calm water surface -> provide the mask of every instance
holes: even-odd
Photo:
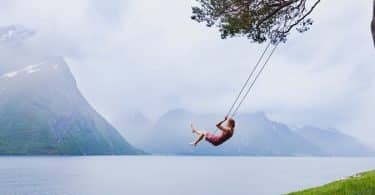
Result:
[[[151,194],[170,195],[198,195],[251,194],[258,195],[279,194],[319,185],[366,170],[375,169],[375,158],[270,158],[248,157],[173,157],[151,156],[96,156],[92,157],[0,157],[0,195],[108,195],[112,194],[147,195]]]

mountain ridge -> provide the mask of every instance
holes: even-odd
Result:
[[[305,135],[280,122],[276,122],[269,119],[264,112],[246,113],[239,114],[236,118],[237,123],[236,132],[232,139],[218,148],[213,147],[203,141],[197,148],[192,148],[187,144],[195,139],[189,128],[189,123],[193,121],[198,129],[206,131],[215,132],[215,125],[217,121],[221,119],[219,115],[213,114],[195,114],[187,110],[179,108],[168,111],[152,124],[147,136],[142,143],[132,142],[136,145],[147,151],[158,154],[173,154],[200,155],[236,155],[259,156],[348,156],[345,152],[336,151],[332,152],[315,141],[307,138]],[[362,147],[356,147],[365,152],[351,153],[349,156],[359,156],[374,155],[373,150],[359,142]],[[330,129],[325,131],[336,134],[341,133],[337,130],[333,131]],[[132,130],[124,126],[118,128],[122,129],[126,128],[128,133]],[[137,128],[133,123],[132,128]]]
[[[21,68],[4,73],[0,76],[0,116],[2,116],[0,120],[0,154],[5,155],[99,155],[141,154],[143,152],[133,147],[119,134],[115,128],[96,112],[83,96],[78,89],[73,75],[62,57],[50,57],[39,63],[29,65],[25,65]]]

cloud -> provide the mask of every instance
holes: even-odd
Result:
[[[225,113],[264,46],[249,43],[246,39],[221,40],[217,29],[210,29],[189,19],[193,2],[185,1],[165,0],[149,1],[145,0],[111,1],[68,0],[63,2],[36,0],[27,1],[14,0],[1,2],[0,25],[21,24],[37,30],[37,35],[31,44],[37,45],[37,51],[51,55],[62,55],[66,56],[81,89],[90,102],[109,119],[129,110],[139,109],[149,116],[155,118],[171,108],[182,107],[197,112],[210,112]],[[371,121],[375,83],[372,77],[375,72],[373,51],[369,27],[372,7],[370,1],[344,1],[323,1],[313,15],[314,23],[311,30],[303,34],[293,33],[286,44],[280,47],[256,85],[250,96],[241,109],[242,112],[264,110],[274,119],[294,124],[312,124],[324,127],[336,127],[360,138],[375,146],[375,142],[368,138],[375,136],[371,130],[375,128]]]

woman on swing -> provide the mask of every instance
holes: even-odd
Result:
[[[221,145],[223,143],[233,136],[235,125],[235,120],[226,116],[224,120],[219,122],[216,126],[221,132],[217,135],[214,134],[209,132],[203,132],[198,130],[194,128],[193,124],[191,124],[191,126],[192,132],[198,135],[197,139],[193,142],[190,144],[195,147],[203,138],[210,143],[215,146]],[[223,122],[227,122],[225,126],[223,126]]]

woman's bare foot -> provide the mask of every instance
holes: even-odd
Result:
[[[192,133],[196,133],[197,132],[193,125],[193,123],[190,123],[190,126],[192,130]]]
[[[189,143],[191,146],[196,147],[198,145],[194,142]]]

